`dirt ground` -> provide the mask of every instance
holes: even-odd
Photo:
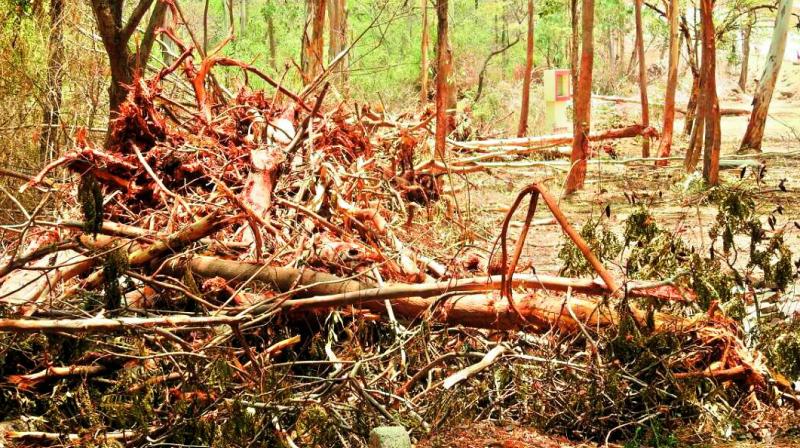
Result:
[[[711,207],[698,207],[687,204],[686,178],[681,161],[673,161],[667,169],[655,169],[650,162],[619,164],[604,155],[590,162],[585,191],[561,200],[561,207],[577,230],[591,217],[598,217],[610,205],[610,222],[615,232],[621,234],[625,220],[638,205],[631,204],[628,198],[635,194],[639,203],[645,203],[662,228],[671,229],[691,245],[700,249],[708,249],[708,228],[715,218],[716,210]],[[531,182],[544,182],[555,196],[561,196],[564,174],[561,168],[533,164],[525,169],[495,170],[488,174],[470,175],[468,183],[456,182],[462,188],[456,195],[454,221],[463,221],[461,226],[447,220],[430,225],[417,226],[420,238],[419,249],[456,247],[460,238],[472,239],[477,250],[490,250],[509,207],[520,190]],[[767,171],[760,188],[762,193],[761,212],[767,214],[780,204],[785,212],[779,217],[778,226],[786,226],[785,241],[796,255],[800,252],[800,231],[791,224],[800,220],[800,152],[800,94],[791,97],[791,89],[800,87],[800,66],[790,66],[772,103],[763,146]],[[570,442],[567,438],[546,437],[529,428],[497,426],[477,422],[433,437],[419,444],[420,447],[563,447],[594,446]],[[563,241],[562,230],[554,223],[544,223],[531,228],[523,256],[538,273],[558,274],[561,263],[557,255]],[[722,159],[730,159],[737,151],[749,119],[748,115],[722,117]],[[595,103],[596,117],[611,113],[633,122],[639,118],[639,104],[614,105]],[[729,79],[720,90],[721,107],[750,107],[751,97],[734,92]],[[637,140],[626,140],[614,145],[618,160],[640,156],[641,143]],[[683,156],[686,145],[682,118],[675,123],[676,134],[673,155]],[[800,446],[800,440],[766,444],[725,444],[718,447],[733,448],[763,446]],[[800,310],[797,282],[785,297],[786,305]],[[741,167],[721,171],[723,180],[736,181],[741,173]],[[524,206],[512,226],[511,245],[515,240],[524,215]],[[541,201],[534,222],[552,217]],[[621,279],[621,266],[607,266]],[[793,157],[773,157],[770,153],[793,153]],[[653,121],[660,128],[660,111]],[[777,187],[783,179],[786,192]],[[752,169],[748,169],[745,176],[754,176]],[[762,159],[755,157],[751,163],[757,164]],[[432,239],[436,244],[421,243]]]

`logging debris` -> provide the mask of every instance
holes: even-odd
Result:
[[[0,419],[13,421],[1,436],[28,444],[121,442],[137,446],[145,440],[189,444],[248,444],[257,433],[263,446],[345,446],[363,443],[370,428],[381,422],[403,423],[419,437],[459,419],[513,415],[518,420],[596,440],[623,438],[649,419],[674,427],[703,415],[702,400],[719,400],[749,411],[796,400],[789,382],[769,368],[765,356],[747,346],[736,322],[708,303],[707,312],[685,315],[680,307],[695,300],[693,289],[653,275],[634,282],[614,278],[601,262],[619,253],[601,253],[584,240],[594,232],[576,232],[542,184],[523,188],[498,236],[494,259],[435,259],[418,249],[409,227],[415,211],[440,201],[448,167],[426,161],[429,112],[394,123],[366,109],[352,111],[345,105],[325,106],[327,86],[320,88],[311,106],[293,94],[272,95],[245,87],[229,100],[204,87],[214,64],[254,69],[236,61],[209,58],[196,67],[186,50],[180,60],[154,78],[135,81],[103,147],[91,141],[79,130],[74,147],[25,184],[53,190],[60,205],[53,217],[34,212],[4,244],[0,268],[0,366],[2,407]],[[545,203],[573,247],[567,275],[591,274],[598,280],[522,273],[521,251],[539,199]],[[194,89],[194,98],[180,102],[165,97],[161,82],[180,67]],[[508,222],[527,197],[529,206],[522,234],[511,245]],[[597,139],[652,135],[653,129],[636,126],[597,134]],[[511,146],[567,143],[557,138],[513,140]],[[70,173],[69,182],[59,183],[52,174],[61,167]],[[461,151],[498,145],[459,143]]]

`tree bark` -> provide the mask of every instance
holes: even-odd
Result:
[[[239,33],[242,34],[246,31],[248,19],[248,0],[240,0],[239,19]]]
[[[703,40],[703,69],[706,73],[705,99],[706,104],[704,151],[704,159],[703,172],[704,178],[709,185],[717,185],[719,181],[719,166],[721,138],[719,105],[716,86],[716,33],[713,21],[713,9],[715,0],[701,0],[701,9]]]
[[[570,13],[571,25],[570,48],[570,65],[571,85],[574,89],[578,82],[579,64],[579,57],[580,45],[579,41],[580,35],[579,31],[580,13],[578,6],[578,0],[570,0]]]
[[[683,134],[690,137],[693,127],[697,109],[697,103],[699,95],[700,75],[700,70],[698,66],[697,52],[694,43],[696,39],[692,39],[692,35],[685,15],[681,15],[680,22],[681,31],[683,36],[681,40],[685,44],[687,52],[687,58],[689,66],[693,79],[692,87],[690,92],[690,96],[685,112]]]
[[[152,4],[154,0],[140,0],[133,8],[127,21],[123,22],[123,12],[124,0],[91,0],[92,10],[97,23],[97,27],[109,60],[111,72],[111,83],[109,87],[109,111],[112,118],[118,111],[121,104],[125,101],[127,94],[127,86],[132,84],[135,71],[143,70],[147,62],[144,56],[149,56],[155,39],[144,39],[138,51],[139,57],[134,57],[128,47],[131,38],[142,19]],[[149,31],[154,34],[155,29]]]
[[[530,89],[534,58],[534,4],[533,0],[528,0],[528,13],[527,36],[526,61],[522,92],[522,101],[520,113],[520,119],[517,133],[518,137],[522,137],[527,134],[529,107]]]
[[[331,0],[328,7],[329,25],[329,51],[328,58],[329,62],[334,60],[339,54],[347,48],[347,15],[346,0]],[[347,55],[346,54],[336,67],[335,72],[339,82],[343,87],[346,82],[349,64]]]
[[[449,43],[448,28],[448,0],[437,0],[437,62],[436,85],[436,114],[435,155],[437,159],[444,160],[446,152],[446,138],[449,133],[449,116],[448,111],[450,104],[452,57]]]
[[[760,152],[761,150],[766,119],[785,51],[792,10],[793,0],[781,0],[777,11],[774,29],[766,64],[753,99],[753,109],[749,123],[740,147],[741,151],[753,150]]]
[[[643,34],[642,18],[641,13],[643,0],[634,0],[635,8],[636,38],[636,52],[639,62],[639,83],[642,113],[642,126],[649,127],[649,107],[647,87],[648,83],[647,74],[647,69],[645,57]],[[642,150],[642,157],[650,157],[650,141],[648,137],[643,137]]]
[[[720,142],[720,113],[716,87],[716,34],[713,21],[713,12],[714,0],[702,0],[700,4],[702,54],[700,68],[699,95],[696,119],[685,158],[685,168],[689,172],[694,170],[700,157],[701,150],[703,155],[703,174],[706,181],[711,185],[716,185],[718,181]]]
[[[748,20],[744,25],[742,31],[742,54],[741,69],[738,84],[744,94],[747,92],[747,83],[749,66],[750,44],[751,31],[755,21],[755,14],[751,12],[748,15]]]
[[[420,81],[420,103],[423,105],[427,103],[428,99],[428,90],[429,62],[428,58],[429,48],[429,33],[427,4],[428,0],[421,0],[422,23],[421,42],[421,58]]]
[[[268,0],[267,6],[266,23],[267,38],[269,46],[270,64],[273,68],[277,68],[277,46],[275,37],[274,14],[273,5],[270,0]]]
[[[40,160],[44,162],[57,157],[59,152],[58,143],[62,97],[64,58],[63,22],[65,17],[64,10],[64,0],[50,0],[50,23],[49,50],[46,87],[47,89],[42,131],[40,139]]]
[[[585,180],[587,160],[589,152],[589,141],[588,137],[591,127],[591,97],[594,51],[593,44],[594,0],[582,0],[581,23],[581,49],[580,70],[573,100],[573,138],[571,158],[572,166],[567,179],[565,188],[568,195],[582,188]]]
[[[324,31],[326,0],[306,0],[306,20],[302,40],[301,66],[305,83],[309,83],[318,75],[322,72],[322,67],[324,43]]]
[[[689,136],[691,135],[694,124],[697,111],[697,103],[700,91],[700,77],[699,72],[693,69],[692,72],[693,81],[690,93],[690,97],[685,111],[684,126],[684,135]]]
[[[671,153],[672,138],[673,134],[675,110],[675,95],[677,84],[678,69],[680,48],[679,47],[679,26],[678,22],[679,14],[679,0],[670,0],[668,17],[670,22],[669,61],[667,84],[665,96],[664,117],[664,121],[659,149],[659,157],[665,159],[669,157]],[[667,166],[667,161],[665,160],[656,161],[656,166]]]

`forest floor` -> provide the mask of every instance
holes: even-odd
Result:
[[[626,218],[643,204],[662,228],[670,229],[691,246],[708,252],[709,240],[708,231],[716,218],[717,208],[709,205],[698,205],[697,192],[688,185],[682,161],[671,161],[668,169],[655,169],[652,162],[615,163],[619,160],[640,157],[641,141],[630,139],[614,143],[615,160],[605,156],[590,161],[586,188],[578,194],[562,199],[560,205],[573,227],[579,230],[588,219],[601,217],[610,207],[610,216],[606,220],[608,227],[619,236],[623,233]],[[509,207],[521,189],[533,182],[542,182],[558,197],[563,189],[564,168],[532,163],[530,167],[522,169],[499,169],[489,173],[470,174],[467,182],[456,180],[452,220],[444,219],[431,225],[426,218],[418,218],[412,233],[421,235],[418,249],[436,251],[440,257],[461,238],[472,239],[477,250],[491,251]],[[766,172],[759,184],[756,180],[757,157],[744,173],[760,191],[759,214],[766,216],[780,205],[783,209],[776,226],[786,226],[785,242],[794,253],[800,252],[800,232],[791,222],[800,220],[800,158],[795,153],[793,157],[766,157]],[[562,447],[595,446],[576,443],[560,437],[547,437],[530,428],[482,423],[477,425],[466,422],[447,433],[435,435],[418,446],[427,447],[446,446],[473,447]],[[557,274],[563,263],[557,255],[565,240],[560,226],[546,219],[552,216],[540,202],[521,261],[528,260],[536,273]],[[800,98],[780,98],[777,94],[771,105],[763,148],[764,153],[787,153],[800,151]],[[722,117],[722,159],[735,155],[749,119],[747,115]],[[598,102],[594,105],[595,129],[604,129],[603,117],[610,114],[624,122],[635,122],[639,116],[639,104],[611,104]],[[788,315],[800,313],[800,285],[796,282],[782,299],[782,311]],[[709,446],[732,448],[763,446],[787,447],[800,445],[800,439],[781,442],[747,442]],[[750,96],[720,94],[721,107],[750,107]],[[675,124],[676,134],[673,156],[683,156],[687,139],[682,135],[683,121],[681,117]],[[524,215],[524,206],[512,222],[509,245],[516,240]],[[722,181],[737,181],[742,174],[741,166],[721,171]],[[607,262],[607,267],[621,279],[624,268],[620,263]],[[800,85],[800,67],[792,67],[795,76],[788,85]],[[746,257],[740,257],[739,264],[746,264]],[[658,150],[656,141],[651,152]],[[635,194],[636,204],[630,201]]]

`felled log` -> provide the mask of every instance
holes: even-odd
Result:
[[[171,328],[178,329],[182,328],[221,325],[231,325],[240,322],[243,318],[232,316],[196,316],[174,315],[150,318],[143,318],[125,317],[112,319],[108,318],[62,319],[0,319],[0,332],[28,333],[32,332],[53,333],[99,333],[126,330],[154,328]]]
[[[592,95],[592,99],[617,103],[625,103],[640,104],[640,99],[615,96],[599,95]],[[735,116],[749,115],[751,112],[749,108],[733,107],[729,108],[720,108],[720,115]],[[687,109],[684,107],[676,106],[675,110],[683,115],[687,115]],[[664,107],[663,103],[651,103],[649,105],[657,107]]]
[[[451,141],[451,144],[468,149],[475,149],[501,147],[521,147],[530,149],[571,144],[573,137],[573,133],[562,133],[549,135],[501,139],[479,140],[460,142]],[[622,128],[591,132],[589,136],[589,141],[599,141],[612,139],[631,138],[641,136],[657,137],[657,131],[651,127],[646,127],[640,124],[635,124]]]

